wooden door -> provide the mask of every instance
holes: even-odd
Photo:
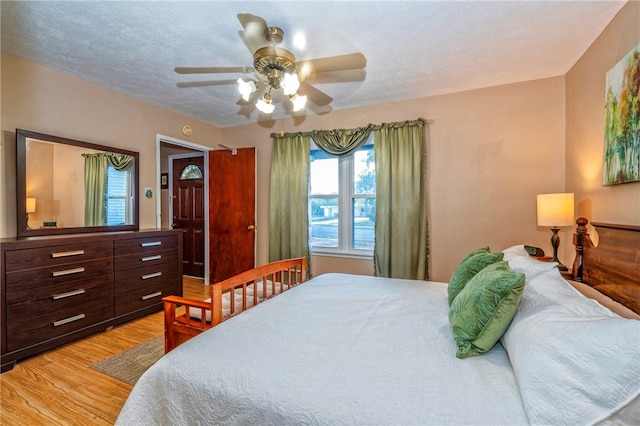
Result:
[[[183,274],[196,277],[204,277],[204,246],[205,242],[204,223],[205,215],[204,200],[205,196],[204,183],[204,157],[192,157],[194,158],[174,159],[172,171],[173,199],[172,210],[173,217],[172,228],[183,230]]]
[[[210,282],[214,283],[255,267],[255,148],[241,148],[236,150],[236,155],[229,150],[217,150],[209,152],[209,200]]]

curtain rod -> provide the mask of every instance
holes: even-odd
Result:
[[[369,124],[365,126],[349,129],[334,129],[328,131],[350,131],[364,129],[371,127],[371,130],[380,130],[384,128],[392,128],[403,127],[408,125],[412,125],[419,124],[423,125],[427,124],[427,120],[423,118],[417,118],[419,119],[396,122],[384,123],[377,125],[373,124]],[[283,134],[289,136],[312,136],[313,132],[324,131],[322,130],[311,130],[313,131],[300,132],[288,133]],[[273,138],[283,138],[280,133],[272,133],[271,136]]]

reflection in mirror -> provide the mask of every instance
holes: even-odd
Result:
[[[138,229],[138,211],[136,193],[138,178],[138,153],[17,129],[17,135],[18,236]]]

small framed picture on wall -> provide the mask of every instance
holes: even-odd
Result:
[[[161,173],[161,189],[168,189],[168,173]]]

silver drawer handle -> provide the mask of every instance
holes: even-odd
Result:
[[[160,241],[155,241],[153,242],[149,242],[141,243],[141,247],[148,247],[159,246],[163,243]]]
[[[55,327],[59,326],[76,321],[80,320],[85,318],[85,314],[80,314],[71,317],[53,322],[53,326]]]
[[[142,296],[142,298],[141,298],[143,301],[163,295],[162,294],[162,292],[160,291],[154,293]]]
[[[85,293],[85,289],[77,289],[79,290],[75,290],[64,293],[58,294],[53,295],[52,298],[53,300],[57,300],[65,298],[83,294]]]
[[[160,255],[153,255],[155,256],[150,256],[141,258],[141,261],[144,262],[155,260],[158,260],[162,258],[162,256]]]
[[[59,252],[51,253],[51,258],[55,258],[74,256],[86,254],[84,250],[76,250],[74,251]]]
[[[160,272],[155,272],[150,274],[144,275],[141,277],[143,281],[144,280],[149,279],[161,276],[163,274]]]
[[[85,268],[83,267],[78,267],[80,268],[75,268],[66,270],[56,271],[52,272],[52,276],[55,277],[73,274],[85,272]]]

